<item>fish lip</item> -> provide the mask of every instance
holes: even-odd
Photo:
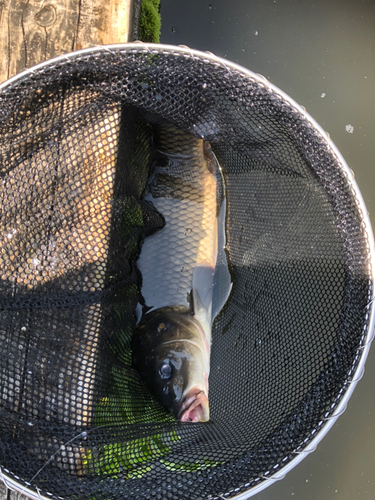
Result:
[[[205,394],[204,390],[200,390],[194,389],[189,392],[184,401],[178,415],[178,419],[182,422],[205,422],[209,420],[209,407],[207,395]],[[201,406],[201,411],[193,412],[194,409],[198,410],[197,406]],[[200,418],[200,414],[201,414],[203,418]],[[194,393],[191,395],[192,391]]]

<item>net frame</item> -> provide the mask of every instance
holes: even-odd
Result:
[[[305,108],[299,105],[289,96],[262,76],[231,62],[207,52],[193,50],[185,46],[174,46],[158,44],[145,44],[140,41],[135,43],[99,46],[77,51],[67,55],[60,56],[36,66],[23,72],[0,85],[0,94],[15,83],[23,82],[26,86],[28,78],[46,68],[70,62],[78,57],[108,51],[111,55],[123,51],[143,51],[153,53],[167,52],[211,62],[224,68],[230,76],[232,70],[240,73],[266,88],[288,104],[306,121],[317,131],[339,164],[350,186],[351,192],[361,215],[364,231],[367,235],[370,259],[368,271],[373,284],[375,280],[375,252],[374,239],[368,212],[352,171],[330,137],[314,119],[306,112]],[[342,390],[343,394],[333,413],[325,418],[323,424],[312,439],[306,439],[306,446],[295,451],[296,456],[281,467],[277,466],[267,474],[262,476],[259,484],[250,488],[244,492],[236,494],[236,490],[224,493],[238,500],[244,500],[258,493],[271,484],[284,478],[286,474],[296,466],[310,453],[314,450],[346,408],[349,400],[358,382],[363,376],[365,364],[374,335],[375,315],[374,311],[375,291],[373,286],[367,307],[367,329],[363,344],[358,349],[359,360],[353,376],[347,380]],[[14,475],[3,466],[0,466],[0,478],[7,488],[27,495],[33,499],[47,499],[49,496],[43,496],[36,487],[37,493],[20,484],[23,480]],[[226,498],[221,496],[215,498]]]

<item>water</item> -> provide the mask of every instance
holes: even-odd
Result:
[[[296,2],[292,0],[255,0],[251,2],[243,0],[192,0],[188,2],[163,0],[161,6],[162,24],[161,43],[182,44],[196,49],[210,51],[263,75],[305,107],[310,115],[327,131],[353,171],[370,215],[375,221],[375,198],[373,194],[375,182],[375,142],[375,102],[373,95],[375,76],[375,4],[373,0],[361,2],[337,0],[317,0],[313,2]],[[364,500],[375,498],[373,467],[375,460],[375,400],[373,393],[375,378],[375,351],[373,347],[367,361],[365,375],[357,387],[347,409],[313,454],[309,456],[281,481],[277,482],[253,498],[260,500],[285,500],[290,498],[335,500],[360,498]]]

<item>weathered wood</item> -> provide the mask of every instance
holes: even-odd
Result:
[[[133,30],[133,0],[0,0],[0,83],[30,67],[59,55],[91,46],[115,43],[124,43],[132,40]]]
[[[0,500],[27,500],[27,497],[17,492],[8,490],[2,482],[0,480]]]
[[[35,174],[34,194],[44,208],[53,206],[53,211],[42,220],[38,220],[38,238],[33,240],[34,250],[26,245],[16,264],[25,271],[17,282],[32,290],[70,271],[89,270],[88,276],[80,276],[80,285],[73,284],[71,289],[83,294],[87,290],[98,291],[103,285],[110,238],[111,206],[120,122],[120,107],[113,104],[101,117],[96,128],[96,116],[92,117],[87,126],[93,130],[91,134],[85,134],[86,139],[81,148],[77,148],[77,137],[67,123],[61,143],[60,170],[55,189],[66,194],[56,203],[51,201],[52,193],[45,190],[43,179],[47,160],[37,163],[32,156],[14,168],[8,182],[0,187],[0,206],[9,206],[11,195],[16,191],[17,179],[27,176],[27,171],[34,168]],[[89,425],[93,410],[93,396],[98,359],[99,331],[101,312],[100,304],[95,302],[82,308],[76,323],[77,330],[70,334],[71,312],[59,311],[58,328],[64,335],[64,348],[60,346],[58,356],[47,346],[42,356],[31,352],[48,339],[43,318],[51,313],[46,309],[37,319],[40,324],[40,337],[37,333],[38,341],[31,347],[26,326],[19,328],[25,332],[17,337],[21,348],[19,357],[8,376],[4,391],[1,395],[4,408],[14,414],[22,410],[26,416],[30,411],[28,399],[35,396],[41,407],[33,410],[32,417],[62,425],[70,424],[74,427]],[[47,442],[36,433],[35,440],[24,445],[31,461],[35,458],[46,463],[51,457],[51,444],[65,451],[65,445],[57,439]],[[53,260],[48,262],[44,260],[43,250],[49,242],[42,241],[48,233],[44,225],[51,226],[51,220],[66,215],[69,228],[60,230],[57,223],[53,235]],[[4,243],[10,243],[6,249],[3,241],[0,245],[0,268],[7,271],[2,275],[2,281],[13,280],[15,268],[3,259],[3,252],[13,255],[12,247],[19,244],[12,239],[19,230],[12,229]],[[60,461],[55,466],[81,474],[81,449],[72,445],[67,450],[74,455],[71,462],[64,464]],[[0,500],[24,500],[24,496],[0,490]],[[0,329],[0,346],[12,341],[13,332]],[[32,376],[45,381],[37,393],[33,392]],[[71,159],[76,157],[77,163],[74,177],[68,175]],[[26,198],[20,193],[18,211],[24,214]],[[21,389],[14,377],[23,378],[28,389]],[[70,289],[70,284],[63,283],[62,288]],[[73,398],[74,405],[67,404]],[[54,361],[52,366],[48,353]],[[37,269],[42,266],[43,274]],[[52,160],[46,151],[46,158]],[[74,201],[69,205],[68,198]],[[51,317],[56,318],[54,310]],[[47,319],[47,325],[53,324]]]
[[[138,0],[0,0],[0,83],[28,68],[59,55],[95,45],[127,42],[133,40],[134,24],[134,3]],[[9,490],[0,482],[0,500],[27,500],[24,495]],[[81,415],[72,415],[77,420],[87,418],[90,402]]]

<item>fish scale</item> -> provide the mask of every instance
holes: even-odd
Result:
[[[194,268],[199,264],[214,268],[217,254],[217,184],[218,174],[215,162],[205,154],[203,141],[183,132],[171,124],[155,126],[155,144],[159,151],[153,174],[148,184],[148,192],[144,199],[150,201],[163,216],[166,223],[163,229],[145,239],[138,263],[142,276],[142,293],[146,306],[152,309],[173,305],[182,305],[189,307],[188,295],[191,291]]]

